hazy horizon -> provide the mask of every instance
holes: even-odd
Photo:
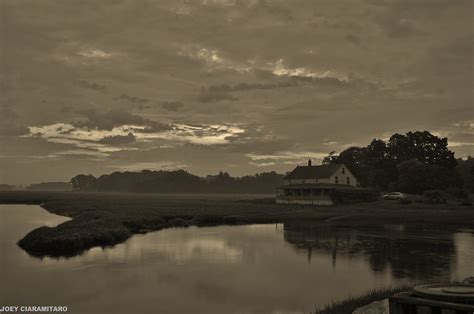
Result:
[[[474,153],[473,56],[472,1],[433,1],[393,0],[323,1],[301,0],[294,1],[216,0],[188,1],[109,0],[105,1],[3,0],[0,4],[0,114],[0,183],[15,185],[68,180],[79,173],[98,175],[119,171],[183,169],[197,175],[215,174],[221,170],[237,176],[269,171],[285,172],[311,158],[316,165],[331,151],[339,152],[350,146],[365,146],[374,138],[386,139],[394,133],[424,130],[449,139],[450,148],[459,159]]]
[[[91,172],[78,173],[74,175],[70,178],[60,181],[41,181],[13,184],[11,185],[19,187],[44,183],[57,183],[70,182],[73,176],[82,174],[87,175],[92,175],[98,177],[110,174],[116,171],[122,172],[126,171],[135,172],[139,172],[148,170],[151,171],[172,171],[183,170],[195,175],[202,177],[205,177],[209,175],[216,175],[221,172],[225,172],[234,177],[241,177],[251,175],[249,176],[255,175],[259,173],[275,172],[279,174],[285,174],[289,172],[298,166],[305,166],[308,164],[308,160],[311,160],[313,166],[322,165],[323,160],[321,158],[313,159],[309,158],[305,160],[301,159],[299,163],[298,161],[293,165],[287,162],[285,165],[287,168],[286,170],[280,171],[273,169],[269,165],[264,171],[259,171],[259,169],[255,172],[236,175],[227,169],[220,169],[213,173],[197,173],[190,171],[187,167],[177,168],[156,168],[158,169],[148,168],[128,170],[127,169],[121,170],[121,169],[113,171],[101,173],[89,173]],[[458,157],[455,153],[455,158],[465,159],[469,157],[474,157],[470,154],[462,157]],[[7,182],[0,182],[0,184],[11,184]],[[337,154],[340,152],[334,152]]]

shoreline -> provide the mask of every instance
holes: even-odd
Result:
[[[50,256],[55,257],[65,257],[77,255],[91,248],[99,246],[105,247],[123,243],[133,235],[161,230],[173,227],[232,225],[272,223],[282,223],[296,221],[309,221],[343,227],[359,225],[416,223],[421,224],[433,224],[474,226],[474,207],[455,204],[428,204],[418,203],[404,204],[394,201],[381,201],[343,205],[323,206],[285,205],[275,204],[274,200],[260,196],[248,200],[249,195],[175,195],[103,193],[84,193],[70,192],[66,193],[48,192],[38,193],[0,192],[0,204],[36,204],[51,213],[72,218],[56,227],[41,227],[31,231],[18,242],[19,246],[29,254],[36,257]]]

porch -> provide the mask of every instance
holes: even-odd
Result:
[[[330,191],[336,189],[352,189],[353,187],[348,185],[324,184],[290,184],[279,187],[276,197],[276,202],[279,204],[291,204],[314,205],[334,205],[330,195]]]

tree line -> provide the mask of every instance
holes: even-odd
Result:
[[[436,136],[427,131],[417,131],[404,134],[394,134],[386,141],[379,139],[375,139],[368,145],[364,147],[350,147],[339,154],[331,153],[323,159],[323,164],[338,163],[344,163],[358,179],[362,186],[377,189],[381,191],[399,191],[409,193],[422,193],[429,190],[464,189],[469,192],[474,192],[474,158],[462,159],[456,159],[453,152],[448,147],[448,139]],[[74,190],[83,191],[108,191],[162,193],[274,193],[277,186],[282,185],[284,176],[273,171],[240,177],[232,177],[226,172],[200,177],[183,170],[169,171],[156,171],[145,170],[138,172],[117,172],[97,177],[81,174],[72,178],[70,182]]]
[[[71,183],[74,190],[83,191],[108,191],[131,192],[156,193],[235,193],[274,194],[277,186],[282,185],[284,175],[273,172],[266,172],[240,177],[232,177],[226,172],[220,172],[216,175],[209,175],[205,177],[200,177],[183,170],[169,171],[156,171],[145,170],[138,172],[115,172],[107,175],[103,175],[97,178],[91,175],[78,175],[71,179]]]
[[[379,139],[375,139],[368,145],[364,147],[350,147],[337,155],[333,152],[323,159],[323,163],[344,163],[353,173],[364,186],[386,191],[399,191],[409,193],[421,193],[428,190],[465,189],[474,193],[474,159],[470,157],[466,160],[455,158],[454,153],[448,147],[448,139],[436,136],[427,131],[417,131],[404,134],[394,134],[386,141]]]

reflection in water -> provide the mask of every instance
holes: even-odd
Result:
[[[394,227],[337,229],[306,224],[227,226],[203,228],[168,229],[143,235],[136,235],[124,243],[111,248],[94,248],[79,256],[58,259],[50,258],[37,259],[29,256],[16,245],[17,241],[29,231],[46,223],[53,225],[63,222],[65,218],[51,215],[37,206],[3,206],[0,211],[0,304],[40,304],[67,305],[70,313],[298,313],[308,313],[317,305],[322,305],[376,288],[407,280],[430,279],[443,277],[462,278],[474,273],[474,239],[472,231],[453,232],[448,230],[437,230],[424,227]]]
[[[338,257],[366,257],[372,270],[376,272],[385,272],[388,268],[395,279],[407,279],[420,281],[435,280],[449,280],[456,276],[457,270],[456,259],[460,256],[464,256],[473,251],[472,246],[474,242],[472,236],[467,238],[467,233],[456,233],[448,228],[442,229],[438,226],[420,225],[387,225],[366,227],[340,228],[309,223],[291,223],[284,226],[284,239],[298,249],[307,251],[309,262],[314,253],[331,255],[332,265],[336,270]],[[464,248],[459,255],[456,251],[456,244]]]

